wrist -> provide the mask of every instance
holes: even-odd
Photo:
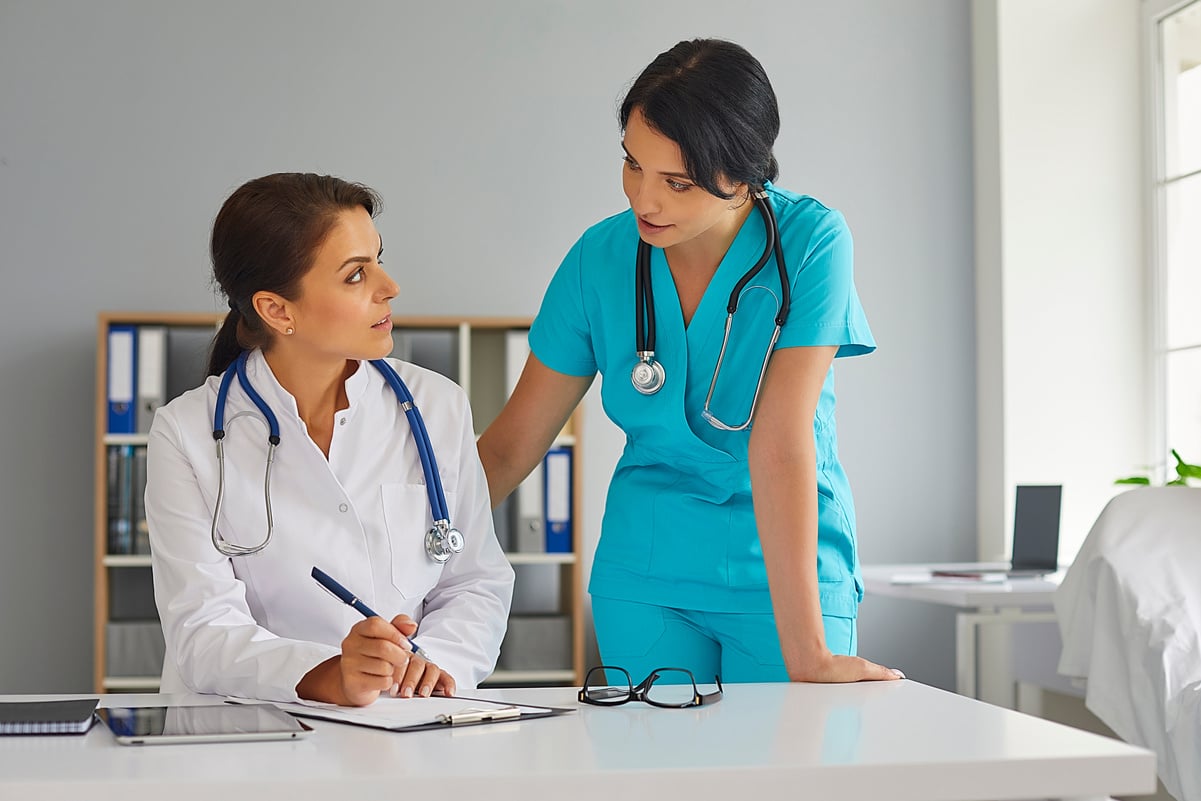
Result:
[[[822,643],[807,648],[797,649],[791,649],[790,653],[785,653],[785,664],[790,680],[795,681],[808,681],[824,674],[833,660],[833,653]]]

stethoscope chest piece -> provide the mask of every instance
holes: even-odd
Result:
[[[432,560],[441,564],[447,562],[452,555],[462,552],[464,548],[464,538],[461,532],[457,529],[450,527],[446,521],[436,521],[434,526],[427,532],[425,543],[427,554]]]
[[[650,395],[658,392],[665,383],[665,369],[654,357],[653,352],[640,352],[638,361],[631,372],[631,381],[635,389],[643,395]]]

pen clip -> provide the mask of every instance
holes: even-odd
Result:
[[[493,721],[520,718],[521,710],[513,705],[499,708],[483,709],[465,709],[459,712],[448,714],[441,714],[437,716],[437,722],[454,726],[459,725],[481,723],[487,721]]]

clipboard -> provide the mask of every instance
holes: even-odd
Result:
[[[502,722],[510,722],[549,717],[574,712],[574,708],[541,706],[510,703],[460,696],[403,699],[382,697],[367,707],[347,707],[314,702],[292,703],[274,703],[278,708],[297,717],[325,720],[397,732],[443,730]]]

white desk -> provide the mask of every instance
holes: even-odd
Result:
[[[954,564],[912,564],[864,566],[862,570],[865,592],[876,595],[922,601],[953,607],[959,610],[956,614],[956,688],[959,693],[973,698],[977,697],[978,678],[977,665],[978,629],[985,625],[1055,621],[1053,599],[1061,574],[1038,578],[1015,578],[1000,582],[978,581],[967,579],[933,580],[913,583],[910,579],[937,570],[1000,570],[1007,566],[995,563],[958,563]],[[905,581],[893,583],[903,576]]]
[[[396,733],[313,720],[314,732],[301,741],[139,747],[118,745],[102,725],[81,737],[0,737],[0,799],[41,799],[227,801],[366,799],[551,799],[622,801],[641,799],[819,798],[832,800],[957,801],[1064,798],[1099,799],[1114,794],[1143,794],[1155,788],[1155,756],[1138,748],[909,681],[839,685],[777,684],[729,685],[720,704],[686,710],[663,710],[636,703],[608,709],[578,705],[571,687],[483,691],[481,695],[530,703],[579,707],[579,711],[558,717],[430,732]],[[165,696],[102,696],[105,706],[161,701]]]

